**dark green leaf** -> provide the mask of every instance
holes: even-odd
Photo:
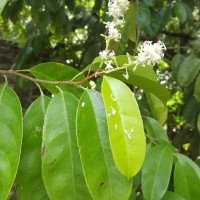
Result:
[[[175,156],[178,160],[176,162],[174,174],[174,189],[176,193],[183,197],[187,200],[199,199],[200,195],[199,184],[200,186],[200,168],[190,159],[184,155],[183,155],[176,153]]]
[[[53,81],[59,81],[70,80],[76,75],[79,73],[77,70],[67,65],[66,65],[59,63],[49,62],[47,63],[43,63],[31,68],[29,71],[38,79],[48,80]],[[75,85],[66,84],[64,85],[59,85],[59,87],[63,90],[68,91],[74,94],[75,96],[80,97],[82,93],[82,89],[77,88]],[[54,85],[48,84],[42,84],[52,93],[56,93],[59,91],[58,90]],[[82,80],[84,79],[84,76],[82,75],[75,79],[75,81]],[[85,83],[82,85],[86,87],[90,85],[88,83]]]
[[[21,155],[19,167],[16,180],[17,186],[17,196],[22,200],[47,200],[49,199],[45,190],[42,178],[41,171],[41,156],[42,132],[44,120],[46,109],[51,99],[43,95],[42,95],[30,106],[25,115],[24,120],[24,134],[23,138]]]
[[[200,59],[193,55],[191,55],[184,59],[185,60],[181,64],[178,70],[177,79],[178,83],[182,86],[187,86],[191,84],[194,80],[199,72],[200,68]]]
[[[142,121],[138,105],[133,94],[129,88],[125,84],[118,80],[113,78],[104,76],[102,86],[102,93],[105,106],[106,110],[108,126],[109,137],[114,160],[117,167],[121,173],[129,179],[138,173],[143,163],[145,152],[146,145],[143,127]]]
[[[0,89],[0,139],[1,137],[0,146],[0,178],[1,176],[0,183],[0,200],[6,200],[9,194],[15,178],[19,164],[21,148],[22,140],[22,111],[20,103],[18,98],[14,91],[6,85],[1,86]]]
[[[125,200],[129,197],[131,190],[132,184],[132,180],[127,180],[118,170],[115,165],[113,160],[109,142],[108,133],[108,129],[106,119],[106,115],[101,94],[95,91],[88,90],[83,93],[80,99],[77,114],[77,131],[78,143],[83,169],[87,184],[93,199],[106,199]]]
[[[164,141],[169,142],[169,141],[168,137],[166,133],[160,124],[154,119],[150,117],[144,117],[145,124],[146,130],[148,135],[153,138],[159,142]]]
[[[3,11],[5,4],[6,6],[7,0],[1,0],[0,3],[0,14],[1,16],[1,12]]]
[[[149,8],[145,3],[141,2],[139,2],[139,22],[140,26],[142,29],[146,29],[150,24],[151,20],[151,13]]]
[[[177,73],[182,62],[183,62],[183,61],[185,57],[181,54],[179,53],[175,55],[172,60],[171,65],[172,70],[175,75],[177,75]]]
[[[76,136],[76,113],[78,102],[76,98],[71,94],[64,91],[57,94],[51,101],[49,105],[45,116],[43,132],[42,154],[42,173],[45,186],[50,199],[56,200],[83,199],[90,199],[90,195],[87,189],[85,181],[82,170],[79,154],[79,149],[77,145]]]
[[[199,74],[196,80],[194,88],[194,96],[197,102],[198,101],[200,104],[200,74]]]
[[[168,145],[163,145],[163,144],[155,147],[149,150],[146,154],[142,172],[142,189],[145,199],[150,200],[155,200],[162,199],[167,190],[170,178],[172,166],[173,158],[171,147]]]
[[[180,22],[183,23],[186,21],[187,17],[187,11],[185,7],[182,2],[176,2],[174,8],[175,15],[179,18]]]
[[[197,121],[197,126],[199,134],[200,132],[200,113],[199,113]]]

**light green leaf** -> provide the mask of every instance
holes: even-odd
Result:
[[[1,13],[3,10],[7,2],[7,0],[1,0],[0,3],[0,16],[1,14]]]
[[[62,63],[46,62],[48,63],[43,63],[35,66],[28,70],[38,79],[40,79],[54,81],[65,81],[70,80],[76,75],[80,72],[79,71],[67,65],[61,64]],[[78,86],[67,84],[63,84],[58,86],[63,90],[68,91],[72,93],[77,97],[80,97],[82,93],[82,89],[78,88],[76,87]],[[53,85],[47,84],[43,84],[44,87],[49,90],[53,94],[58,92],[58,89]],[[81,74],[75,81],[83,80],[84,78],[83,74],[82,76]],[[88,83],[84,83],[83,86],[86,87],[90,85]]]
[[[87,90],[83,94],[80,100],[77,113],[77,132],[78,144],[80,151],[80,155],[84,173],[86,179],[87,185],[93,198],[93,199],[106,200],[104,199],[123,200],[127,200],[131,192],[132,186],[132,180],[127,180],[118,170],[115,165],[113,160],[109,142],[108,133],[108,129],[106,119],[106,115],[101,94],[95,91]]]
[[[161,125],[164,124],[164,123],[167,119],[168,110],[166,104],[163,104],[163,102],[153,94],[151,93],[147,93],[146,91],[145,95],[146,94],[147,99],[151,112],[153,116]]]
[[[173,192],[167,191],[163,198],[161,199],[164,200],[186,200],[177,194]]]
[[[142,188],[143,194],[146,200],[157,200],[162,198],[166,192],[168,187],[169,182],[171,173],[173,158],[173,156],[172,151],[170,146],[162,144],[155,147],[149,150],[146,154],[142,172]]]
[[[17,196],[22,200],[47,200],[49,199],[46,192],[42,178],[41,169],[41,156],[42,132],[44,120],[46,109],[51,99],[43,95],[33,102],[33,103],[29,108],[26,113],[24,117],[24,133],[22,145],[22,149],[19,167],[16,180],[17,186]]]
[[[185,7],[182,2],[176,2],[175,5],[174,9],[175,13],[176,17],[177,16],[181,23],[184,23],[186,21],[187,17],[187,11]]]
[[[175,156],[178,160],[176,162],[174,174],[174,191],[178,194],[183,197],[187,200],[199,199],[200,195],[199,184],[200,186],[200,168],[190,159],[187,156],[176,153]]]
[[[50,199],[57,200],[90,199],[90,195],[87,189],[85,181],[82,170],[76,138],[76,126],[75,122],[76,118],[76,113],[78,102],[76,98],[71,94],[64,91],[57,94],[51,101],[47,109],[44,121],[43,136],[42,150],[43,154],[42,159],[42,173],[45,186]]]
[[[178,70],[177,79],[178,83],[182,86],[187,86],[191,84],[194,80],[198,74],[200,69],[200,59],[193,55],[191,55],[184,59],[184,60],[181,64]]]
[[[0,139],[1,137],[0,144],[0,200],[6,200],[9,194],[14,181],[19,163],[21,149],[22,139],[22,111],[20,103],[18,98],[14,91],[6,85],[1,86],[0,89]]]
[[[194,88],[194,96],[196,100],[200,103],[200,74],[199,74],[196,80]]]
[[[145,152],[146,145],[142,121],[138,105],[136,101],[132,92],[125,84],[118,80],[113,78],[104,76],[102,86],[102,93],[105,106],[106,110],[108,126],[109,136],[112,151],[114,160],[117,167],[121,173],[129,179],[138,173],[143,163]]]
[[[147,133],[149,136],[155,139],[159,142],[164,141],[169,142],[169,141],[168,137],[166,133],[160,124],[154,119],[150,117],[144,117],[145,125]]]

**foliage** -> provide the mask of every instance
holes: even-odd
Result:
[[[83,199],[105,199],[124,200],[128,199],[163,200],[199,199],[200,172],[199,163],[200,131],[200,56],[199,51],[200,43],[199,34],[200,22],[199,9],[200,3],[196,0],[189,1],[181,0],[177,1],[151,0],[131,1],[129,8],[124,17],[125,23],[123,27],[118,24],[117,29],[122,35],[119,41],[109,39],[109,24],[113,19],[105,14],[109,10],[108,1],[91,1],[87,0],[75,1],[53,0],[11,1],[0,2],[0,13],[3,9],[0,21],[2,28],[1,37],[16,41],[23,47],[12,67],[13,71],[0,70],[0,74],[7,75],[15,75],[33,82],[37,84],[41,95],[29,106],[23,118],[22,111],[22,104],[14,90],[9,87],[7,77],[4,84],[0,88],[0,134],[2,139],[0,143],[0,199],[38,200]],[[149,66],[147,61],[138,62],[137,47],[140,54],[143,50],[139,49],[141,40],[155,40],[159,39],[166,43],[167,48],[165,60],[154,66]],[[151,56],[152,45],[160,43],[147,42],[150,49],[146,54]],[[106,48],[102,51],[105,41],[106,37]],[[159,59],[163,56],[160,50]]]

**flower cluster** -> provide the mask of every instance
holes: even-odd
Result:
[[[152,41],[145,41],[138,50],[139,51],[138,55],[135,60],[134,63],[136,66],[141,65],[143,66],[148,65],[154,66],[155,64],[159,64],[164,56],[164,55],[163,51],[166,50],[165,44],[160,41],[157,42],[152,44]]]
[[[121,35],[118,29],[124,26],[124,15],[127,10],[128,10],[129,6],[129,1],[127,0],[109,0],[108,7],[108,15],[113,17],[113,21],[112,22],[108,22],[106,23],[106,27],[108,30],[108,34],[107,38],[110,40],[115,40],[117,43],[121,37]]]
[[[101,51],[99,54],[101,58],[105,61],[106,66],[105,70],[109,70],[113,69],[112,64],[111,66],[112,61],[115,57],[115,52],[114,51],[104,50],[105,51]]]

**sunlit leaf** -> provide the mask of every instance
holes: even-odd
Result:
[[[6,85],[0,86],[0,139],[1,137],[0,144],[0,200],[6,200],[9,194],[14,181],[19,163],[21,149],[22,139],[22,111],[20,103],[18,98],[14,91]]]
[[[24,119],[24,135],[22,145],[22,149],[19,167],[16,180],[17,186],[17,196],[22,200],[47,200],[49,199],[45,190],[42,178],[41,169],[41,156],[42,132],[44,120],[46,109],[51,99],[43,95],[33,102],[33,103],[29,108],[26,113]]]
[[[70,80],[79,73],[79,71],[67,65],[61,64],[62,63],[47,62],[49,63],[44,63],[37,65],[33,67],[29,70],[37,79],[40,79],[52,81],[65,81]],[[75,96],[80,97],[82,93],[82,89],[81,89],[74,85],[68,84],[63,84],[58,86],[63,90],[68,91],[74,94]],[[54,86],[56,85],[47,84],[43,83],[44,87],[49,90],[53,94],[58,92],[58,89]],[[82,80],[85,78],[83,77],[85,76],[81,75],[74,81]],[[88,83],[85,83],[82,85],[86,87],[90,85]]]
[[[151,200],[155,200],[162,199],[167,190],[170,178],[172,166],[173,156],[172,151],[170,146],[162,144],[155,147],[147,151],[142,171],[142,189],[145,199]]]
[[[79,155],[79,150],[77,145],[76,136],[76,113],[78,102],[76,98],[71,94],[64,91],[57,94],[51,101],[49,105],[45,116],[43,132],[42,154],[42,173],[45,186],[49,197],[54,200],[83,199],[83,197],[86,199],[90,199],[90,195],[87,189],[84,177],[82,172],[82,168]]]
[[[199,199],[200,195],[199,184],[200,186],[200,168],[190,159],[184,155],[183,155],[176,153],[175,156],[177,159],[175,167],[174,176],[174,191],[181,196],[187,200],[198,199]]]
[[[105,106],[106,110],[110,142],[113,155],[116,165],[120,172],[129,179],[138,173],[143,163],[145,152],[145,139],[142,121],[138,106],[133,94],[129,88],[125,84],[118,80],[113,78],[104,76],[102,86],[102,93]]]
[[[118,170],[115,165],[113,160],[109,142],[108,134],[108,130],[105,111],[102,98],[100,93],[90,90],[86,90],[83,94],[80,99],[77,114],[77,131],[78,143],[82,165],[87,184],[93,199],[107,199],[124,200],[128,199],[131,191],[132,185],[132,180],[127,180]]]

